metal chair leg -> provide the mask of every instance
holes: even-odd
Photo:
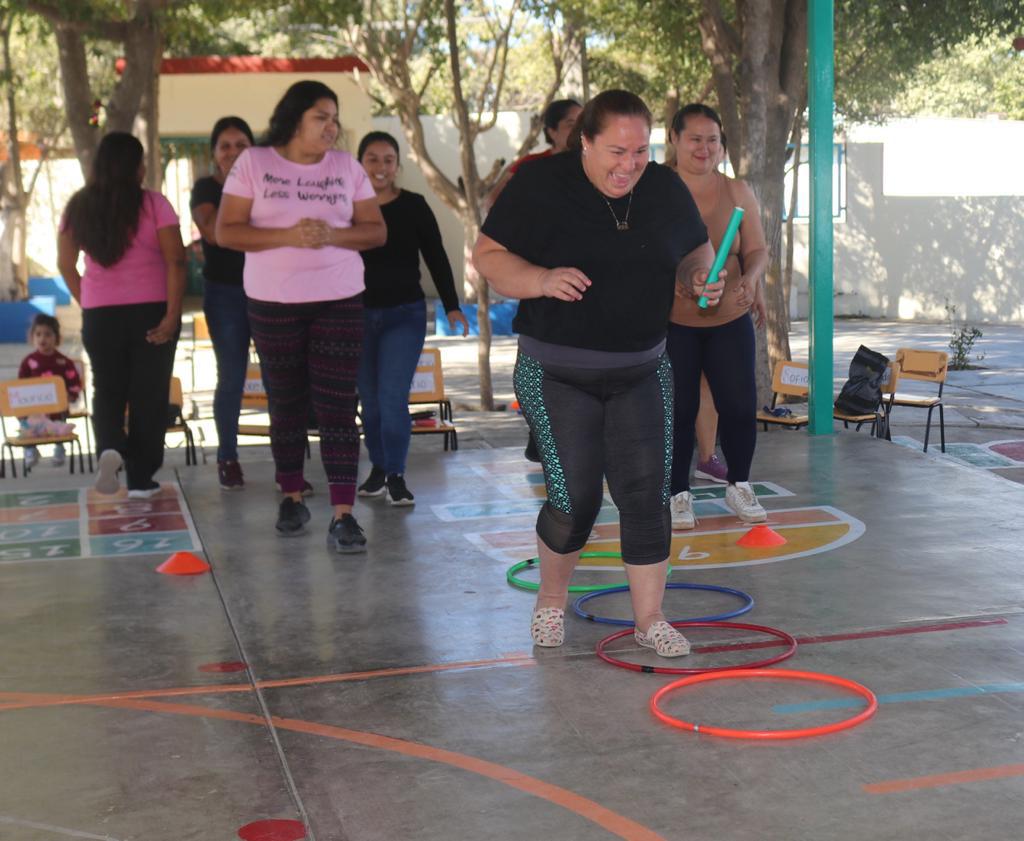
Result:
[[[942,403],[938,405],[939,411],[940,435],[941,450],[944,454],[946,451],[946,446],[944,430],[944,408]]]

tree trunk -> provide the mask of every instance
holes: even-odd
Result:
[[[100,128],[90,124],[93,113],[93,96],[88,76],[84,41],[78,31],[70,26],[55,24],[54,29],[57,42],[63,95],[75,152],[84,176],[88,177],[95,149],[100,137]]]
[[[162,188],[163,174],[159,136],[159,77],[162,58],[162,35],[154,20],[150,21],[130,30],[132,39],[137,38],[139,42],[136,52],[139,62],[148,61],[139,71],[142,88],[138,112],[134,121],[134,132],[142,141],[145,148],[146,186],[150,189],[158,191]]]
[[[91,124],[94,99],[88,76],[85,44],[80,23],[52,20],[57,41],[65,105],[76,153],[84,175],[88,177],[92,159],[101,134],[110,131],[138,132],[147,151],[147,185],[158,187],[162,174],[160,169],[157,109],[158,79],[162,42],[157,10],[161,0],[139,0],[135,18],[113,28],[100,22],[85,32],[103,39],[118,41],[123,45],[125,62],[123,71],[105,108],[105,122],[103,128]],[[146,112],[140,116],[143,106]]]
[[[8,160],[0,175],[2,183],[2,217],[3,229],[0,235],[0,291],[11,300],[21,300],[27,297],[28,270],[26,256],[26,226],[27,198],[24,190],[21,164],[14,74],[10,53],[10,37],[15,18],[12,14],[4,19],[0,37],[2,41],[3,73],[7,113]]]
[[[478,337],[477,349],[478,353],[478,370],[481,411],[494,411],[493,385],[490,358],[492,343],[492,333],[489,312],[490,295],[488,283],[476,270],[471,259],[471,253],[479,233],[479,224],[472,219],[464,216],[462,220],[465,238],[464,261],[467,282],[471,284],[476,294]]]
[[[477,239],[482,218],[481,198],[478,193],[480,182],[473,140],[476,135],[472,128],[467,104],[463,89],[455,5],[454,0],[445,0],[444,4],[456,124],[459,131],[462,201],[459,205],[465,236],[465,277],[475,294],[479,335],[478,348],[478,366],[481,408],[485,411],[493,410],[493,391],[490,366],[491,328],[489,317],[489,288],[485,280],[479,276],[469,257]]]

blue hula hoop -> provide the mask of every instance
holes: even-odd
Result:
[[[681,589],[717,592],[734,596],[744,601],[743,605],[732,611],[714,615],[683,619],[668,619],[670,624],[681,622],[714,622],[728,620],[743,615],[754,608],[754,598],[740,590],[720,586],[683,583],[666,583],[666,589]],[[615,619],[597,616],[583,610],[582,605],[588,600],[617,593],[630,591],[628,585],[582,595],[573,602],[573,610],[576,615],[584,619],[598,623],[631,627],[635,624],[632,620]]]

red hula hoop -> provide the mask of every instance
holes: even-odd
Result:
[[[596,648],[597,657],[614,666],[644,673],[679,675],[696,675],[709,673],[762,668],[785,660],[794,655],[798,645],[796,639],[786,632],[781,630],[759,625],[717,621],[719,622],[677,622],[671,623],[674,628],[693,628],[697,627],[716,628],[726,628],[759,632],[776,637],[788,644],[788,648],[781,653],[769,658],[747,664],[700,668],[677,668],[636,664],[613,657],[605,650],[607,645],[634,632],[632,627],[612,634],[599,641]]]
[[[765,740],[779,740],[803,738],[834,733],[851,728],[867,720],[877,711],[878,703],[874,693],[866,687],[851,680],[827,674],[794,670],[740,669],[729,671],[721,671],[687,677],[673,682],[663,687],[653,694],[649,703],[650,710],[659,720],[673,727],[694,732],[727,738]],[[694,723],[670,716],[659,708],[659,701],[667,694],[682,687],[713,680],[754,678],[758,677],[780,679],[801,680],[831,684],[850,690],[868,700],[868,706],[858,714],[850,718],[819,727],[784,730],[744,730],[724,728]]]

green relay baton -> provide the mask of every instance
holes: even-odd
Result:
[[[726,229],[708,276],[707,282],[713,282],[717,280],[719,273],[723,268],[727,258],[734,238],[744,215],[744,210],[739,207],[734,207]],[[698,306],[703,309],[707,309],[709,302],[704,294],[698,300]]]

